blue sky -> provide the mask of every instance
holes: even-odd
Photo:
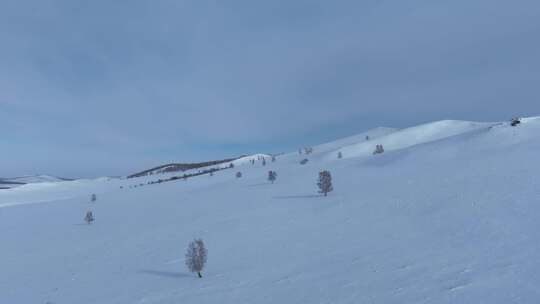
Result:
[[[540,116],[539,82],[540,78],[540,2],[529,0],[507,1],[496,0],[326,1],[152,1],[2,0],[0,4],[0,150],[0,176],[44,173],[70,177],[84,177],[127,174],[146,167],[172,161],[185,162],[229,157],[251,152],[279,152],[354,134],[378,126],[403,127],[440,119],[496,121],[516,116]]]

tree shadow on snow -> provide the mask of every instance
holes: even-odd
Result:
[[[180,272],[162,271],[155,270],[141,269],[143,270],[138,270],[137,273],[151,275],[164,277],[175,278],[189,278],[187,277],[193,278],[194,276],[190,274]]]
[[[248,187],[255,187],[262,186],[271,185],[271,183],[260,183],[256,184],[252,184],[246,186]]]
[[[293,199],[310,198],[315,198],[322,197],[322,195],[290,195],[288,196],[275,196],[272,198],[277,199]]]

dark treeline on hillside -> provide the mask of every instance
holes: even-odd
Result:
[[[154,174],[165,173],[190,170],[205,167],[217,165],[224,163],[233,161],[244,156],[240,156],[240,157],[221,160],[212,161],[197,163],[178,163],[168,164],[149,169],[129,176],[126,178],[130,178],[146,176]]]

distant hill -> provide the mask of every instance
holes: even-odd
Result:
[[[0,189],[8,189],[16,187],[27,184],[36,183],[40,183],[70,181],[74,179],[61,178],[49,175],[28,175],[26,176],[17,177],[9,178],[0,178]]]

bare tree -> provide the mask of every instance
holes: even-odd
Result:
[[[241,172],[237,172],[236,174],[236,178],[241,178],[242,177],[242,173]]]
[[[194,239],[188,246],[187,251],[185,256],[187,261],[185,261],[186,265],[191,272],[196,272],[199,278],[202,278],[201,271],[203,270],[204,266],[207,261],[207,255],[208,251],[205,247],[204,243],[202,239]]]
[[[87,223],[88,224],[90,224],[95,220],[93,215],[92,211],[87,211],[85,216],[84,219]]]
[[[325,194],[323,195],[327,197],[327,193],[333,191],[332,180],[332,179],[331,175],[329,171],[326,170],[324,171],[319,172],[319,176],[317,184],[319,188],[319,193]]]
[[[384,153],[384,149],[382,144],[378,144],[377,146],[376,144],[376,148],[374,152],[373,151],[374,156],[376,154],[380,154]]]
[[[274,183],[277,177],[277,173],[276,172],[271,170],[271,171],[268,172],[268,180],[272,183]]]

